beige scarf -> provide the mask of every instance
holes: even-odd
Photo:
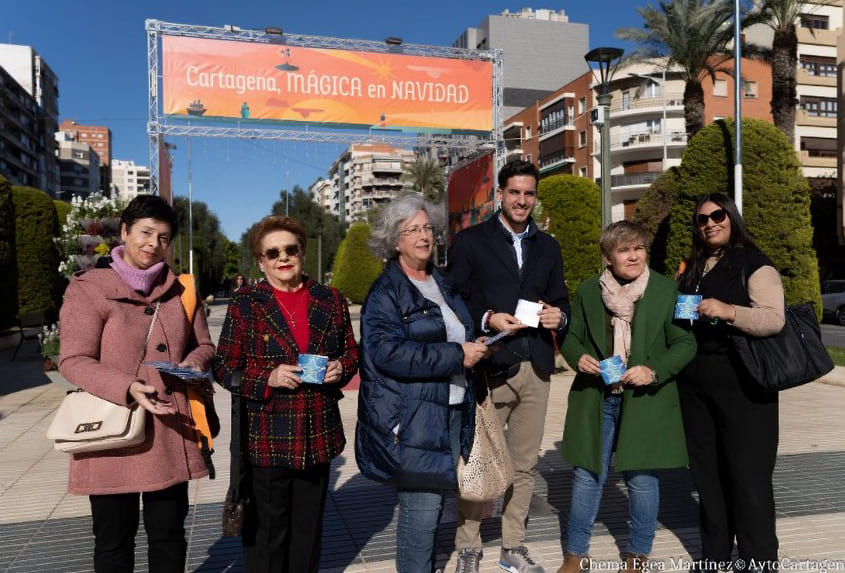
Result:
[[[649,269],[647,266],[643,272],[636,280],[622,286],[615,278],[609,268],[604,270],[600,276],[599,280],[603,302],[605,306],[613,315],[611,322],[613,329],[613,354],[621,356],[623,362],[627,363],[631,348],[631,322],[633,318],[637,302],[643,295],[647,287],[649,276]]]

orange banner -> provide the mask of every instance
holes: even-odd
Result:
[[[492,131],[492,62],[301,47],[259,43],[163,36],[163,112],[170,115],[327,123],[381,128]]]

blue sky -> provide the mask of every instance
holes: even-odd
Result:
[[[0,0],[0,42],[33,45],[59,77],[60,118],[110,127],[113,134],[113,156],[149,166],[146,130],[147,102],[145,19],[150,18],[179,23],[221,26],[227,23],[256,30],[275,25],[294,33],[375,40],[397,35],[412,44],[450,45],[466,27],[478,25],[486,15],[527,6],[565,10],[571,21],[590,24],[590,48],[602,45],[626,46],[612,35],[617,27],[642,25],[635,8],[647,0],[610,0],[532,1],[430,0],[415,3],[404,0],[319,0],[301,3],[264,0],[217,1],[147,0],[68,2],[64,0]],[[267,213],[288,179],[291,189],[296,183],[306,189],[318,176],[323,176],[344,146],[326,144],[192,138],[194,199],[205,201],[220,218],[225,234],[236,241],[244,230]],[[168,138],[179,147],[174,153],[174,193],[187,196],[187,138]]]

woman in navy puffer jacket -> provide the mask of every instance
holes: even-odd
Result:
[[[365,476],[398,487],[399,519],[397,530],[397,569],[399,573],[431,573],[434,565],[434,541],[445,490],[457,488],[456,465],[457,455],[467,455],[473,437],[475,404],[471,383],[467,381],[466,371],[488,354],[485,344],[472,341],[473,324],[459,295],[451,293],[439,271],[432,268],[429,260],[433,246],[433,231],[430,216],[438,213],[437,207],[428,206],[419,196],[410,195],[393,202],[385,208],[370,243],[376,255],[389,259],[384,271],[371,287],[361,312],[361,379],[355,449],[358,467]]]

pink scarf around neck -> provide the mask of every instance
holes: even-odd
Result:
[[[165,262],[162,260],[146,269],[139,269],[131,266],[125,262],[123,256],[125,251],[125,247],[121,245],[112,249],[111,254],[112,261],[110,265],[130,288],[143,294],[148,295],[156,281],[161,274],[165,266]]]

